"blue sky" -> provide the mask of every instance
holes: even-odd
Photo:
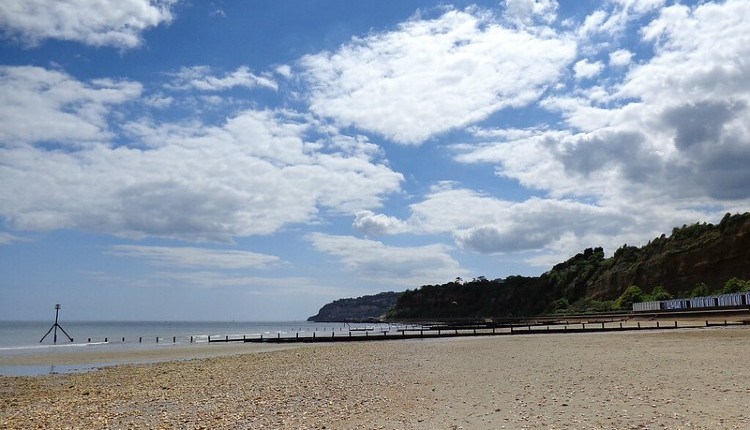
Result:
[[[331,300],[480,276],[537,275],[587,247],[602,246],[609,255],[622,244],[639,245],[684,223],[717,222],[727,212],[746,212],[750,198],[750,2],[631,0],[592,1],[516,0],[479,2],[381,1],[257,1],[103,0],[83,6],[77,1],[5,0],[0,10],[0,319],[47,319],[55,303],[62,303],[68,319],[191,320],[303,320]]]

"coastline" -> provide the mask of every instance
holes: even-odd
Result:
[[[250,351],[247,345],[224,345],[204,352],[229,353],[218,357],[113,366],[93,372],[32,377],[0,377],[0,428],[62,428],[73,426],[87,428],[214,428],[351,429],[392,428],[396,429],[555,428],[668,428],[730,429],[750,427],[750,371],[741,363],[750,353],[750,328],[735,327],[640,333],[548,334],[525,336],[416,340],[313,345],[270,351]]]

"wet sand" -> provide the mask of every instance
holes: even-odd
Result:
[[[225,356],[184,361],[123,365],[80,374],[0,378],[0,428],[175,428],[244,429],[249,428],[312,429],[743,429],[750,428],[750,371],[745,363],[750,353],[750,330],[746,326],[642,333],[562,334],[374,342],[316,345],[273,351],[247,353],[246,345],[220,345],[233,349],[220,351]]]

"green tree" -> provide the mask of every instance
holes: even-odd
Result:
[[[708,296],[710,295],[710,291],[708,287],[705,283],[697,283],[693,288],[690,293],[689,295],[691,298],[696,297],[701,297]]]
[[[615,302],[616,307],[623,309],[631,309],[633,303],[644,302],[648,298],[639,287],[635,285],[631,285],[631,286],[627,288]]]
[[[733,277],[725,283],[724,287],[721,291],[722,294],[737,293],[737,292],[750,291],[750,281],[738,279],[737,277]]]
[[[671,299],[674,297],[668,292],[667,292],[663,286],[655,286],[652,290],[650,295],[652,300],[658,301]]]

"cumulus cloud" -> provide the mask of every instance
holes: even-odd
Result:
[[[548,24],[556,21],[558,4],[556,0],[505,0],[505,17],[512,22],[523,24],[532,24],[537,21],[541,21]]]
[[[615,67],[624,67],[629,65],[632,61],[633,53],[625,49],[620,49],[610,53],[609,60],[609,65]]]
[[[377,282],[389,285],[403,286],[408,285],[420,285],[440,282],[460,276],[465,276],[466,273],[449,253],[449,249],[443,245],[433,245],[414,247],[401,247],[387,246],[381,242],[348,236],[336,236],[319,233],[308,234],[308,239],[318,251],[334,256],[343,264],[345,268],[358,276],[371,282]]]
[[[112,136],[107,122],[111,107],[133,100],[141,95],[142,87],[139,83],[106,79],[81,82],[60,71],[28,66],[0,66],[0,144],[11,145],[27,142],[53,141],[78,143],[105,140]]]
[[[741,202],[750,203],[750,171],[745,167],[750,159],[750,66],[736,59],[750,57],[750,37],[745,24],[750,17],[750,3],[730,1],[722,3],[706,3],[691,7],[680,5],[668,6],[646,24],[642,33],[644,42],[654,44],[654,57],[631,66],[621,81],[601,89],[605,96],[583,91],[575,95],[550,97],[541,103],[542,107],[561,114],[564,122],[561,129],[498,130],[475,133],[484,143],[455,146],[457,160],[466,163],[494,163],[498,175],[519,181],[523,186],[540,191],[556,199],[575,198],[593,202],[592,210],[599,207],[612,211],[653,214],[651,221],[641,216],[624,223],[630,226],[638,225],[642,231],[664,231],[686,219],[702,219],[720,216],[723,207],[736,207]],[[485,250],[492,250],[491,244],[502,244],[502,230],[478,226],[458,235],[459,241],[468,240]],[[649,11],[656,2],[631,3],[630,8]]]
[[[505,200],[460,187],[455,184],[446,183],[435,187],[422,201],[411,205],[409,218],[403,221],[380,215],[380,219],[386,219],[390,222],[378,224],[383,234],[393,234],[407,231],[414,234],[451,234],[459,247],[485,254],[496,254],[554,249],[558,258],[588,246],[591,242],[631,240],[629,227],[640,222],[637,217],[623,214],[620,210],[569,200],[533,198],[518,202]]]
[[[585,59],[575,62],[574,69],[576,79],[590,79],[600,74],[604,67],[602,61],[597,61],[592,63]]]
[[[195,89],[201,91],[220,91],[238,87],[253,88],[260,87],[277,90],[279,85],[272,79],[264,76],[255,75],[247,66],[240,66],[233,72],[227,73],[222,77],[212,75],[212,69],[208,66],[182,67],[179,72],[172,74],[174,81],[166,86],[173,89]]]
[[[397,218],[375,213],[371,211],[358,211],[355,215],[355,219],[353,225],[357,230],[369,235],[393,234],[405,231],[408,229],[404,222]]]
[[[301,61],[303,75],[310,87],[310,109],[317,114],[334,119],[340,126],[351,126],[377,133],[402,144],[419,144],[432,136],[479,121],[502,109],[525,106],[537,100],[544,90],[555,82],[575,56],[576,44],[549,30],[544,32],[504,28],[479,12],[450,11],[432,21],[415,19],[399,26],[397,30],[354,39],[336,51],[305,56]]]
[[[67,139],[80,137],[67,129],[30,133],[22,144],[12,139],[22,134],[18,124],[8,124],[0,150],[0,180],[4,185],[0,191],[0,213],[13,228],[32,230],[79,228],[134,238],[162,237],[196,241],[231,241],[233,237],[272,233],[290,224],[314,222],[321,208],[334,213],[349,213],[379,207],[384,195],[399,190],[403,177],[389,168],[380,158],[380,153],[364,138],[347,138],[319,130],[311,118],[290,111],[244,110],[229,118],[222,124],[211,126],[199,122],[157,124],[144,120],[123,124],[117,145],[101,142],[61,150],[41,143],[47,139],[65,145]],[[32,121],[38,114],[35,105],[14,106],[19,121]],[[45,120],[66,114],[64,104],[49,106]],[[101,137],[106,123],[98,124],[85,136]],[[87,109],[82,119],[74,114],[71,120],[84,124],[90,113]],[[81,83],[67,78],[73,88],[86,87]],[[107,96],[118,100],[123,96],[111,90]],[[99,121],[107,115],[105,110],[93,116]],[[35,87],[39,93],[49,90]]]
[[[148,29],[171,21],[173,17],[171,9],[176,0],[100,0],[96,1],[76,0],[56,0],[52,2],[44,0],[4,0],[0,5],[0,28],[7,37],[15,38],[25,44],[34,46],[46,39],[55,39],[79,42],[96,47],[109,46],[124,49],[134,48],[142,43],[141,34]]]
[[[107,253],[111,255],[145,259],[152,264],[163,266],[186,268],[195,268],[208,267],[216,269],[263,269],[276,266],[281,263],[281,259],[276,256],[245,251],[212,249],[189,247],[171,247],[124,245],[115,245],[110,247]]]

